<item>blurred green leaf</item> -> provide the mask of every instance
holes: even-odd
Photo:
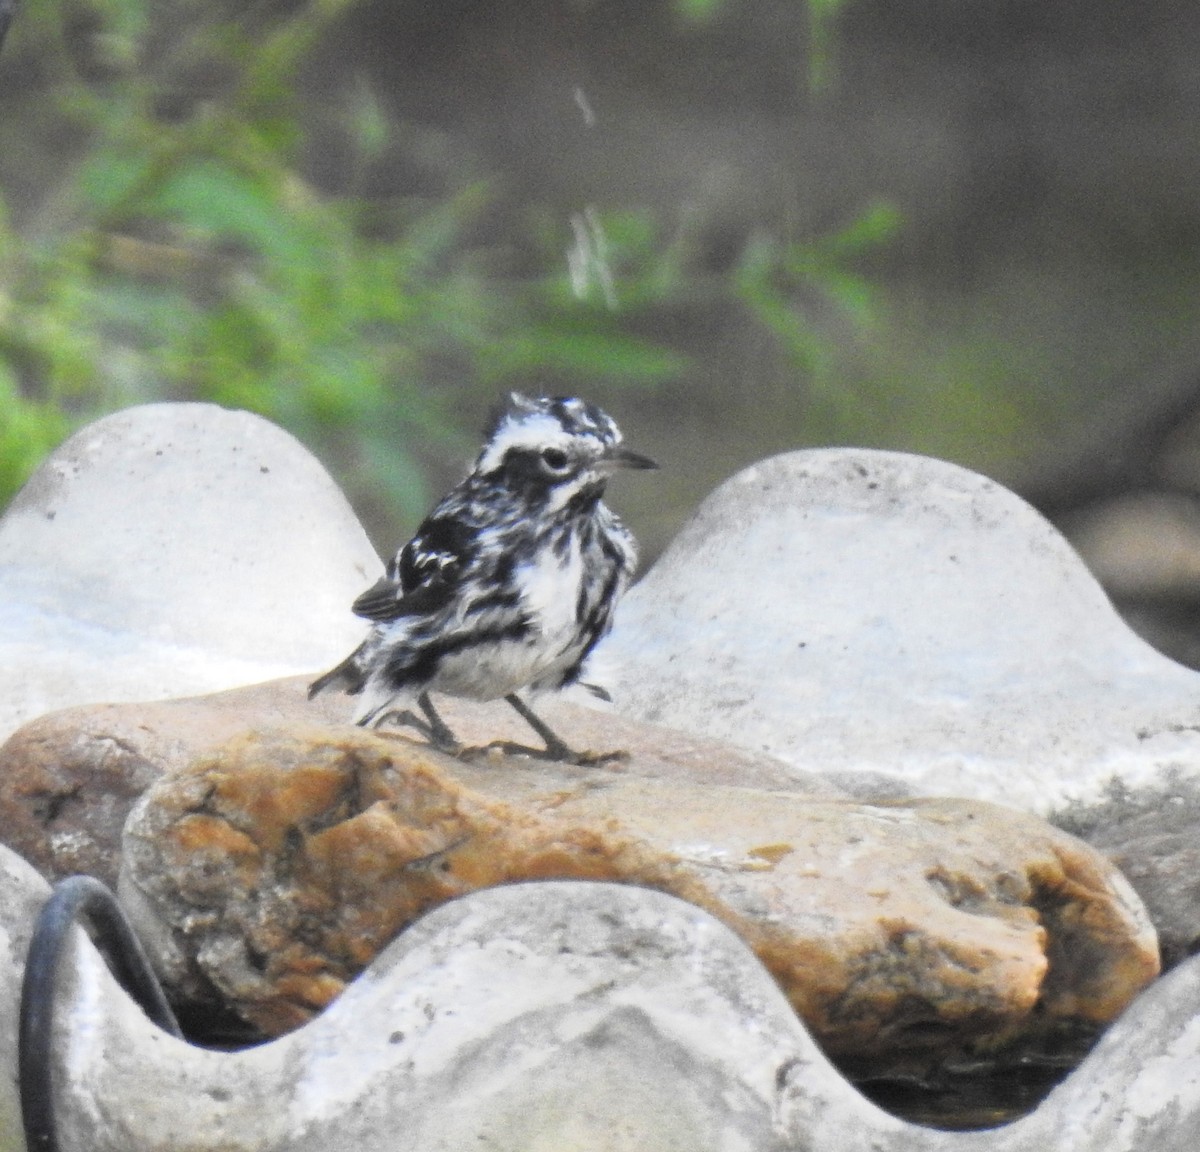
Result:
[[[64,439],[70,430],[70,421],[56,405],[28,400],[23,396],[15,375],[0,358],[0,483],[6,491],[12,492],[26,480],[46,453]]]
[[[879,201],[871,204],[855,219],[843,229],[818,242],[821,250],[837,258],[844,259],[877,249],[896,237],[902,226],[903,219],[898,207],[888,202]]]
[[[361,77],[354,83],[351,112],[351,124],[359,152],[364,159],[371,161],[379,159],[388,143],[390,134],[388,120],[373,90],[367,81]]]
[[[685,362],[680,355],[636,339],[569,325],[558,326],[544,324],[529,327],[497,343],[489,359],[488,378],[501,384],[542,370],[586,379],[647,380],[663,379],[680,374]]]
[[[134,0],[84,0],[100,58],[89,72],[65,42],[62,8],[51,0],[26,0],[20,32],[39,64],[57,129],[77,141],[73,162],[18,231],[0,221],[0,497],[7,495],[44,451],[79,423],[120,405],[158,399],[194,399],[250,409],[277,420],[345,470],[352,495],[408,518],[418,513],[426,497],[419,446],[457,451],[462,396],[552,381],[557,392],[607,383],[651,387],[687,372],[688,359],[661,334],[672,315],[690,308],[742,308],[780,347],[801,386],[820,390],[837,365],[837,342],[814,317],[832,309],[854,333],[869,330],[881,309],[871,282],[854,265],[895,233],[898,215],[885,205],[871,205],[840,232],[802,244],[766,234],[752,238],[732,272],[709,270],[699,236],[644,209],[556,208],[498,243],[490,226],[496,182],[466,165],[435,195],[390,198],[372,193],[369,175],[377,162],[423,136],[350,72],[320,125],[296,97],[296,76],[330,27],[362,0],[303,0],[289,7],[220,9]],[[678,18],[699,25],[738,11],[736,0],[672,0]],[[808,9],[827,28],[840,4],[823,0]]]
[[[677,16],[686,24],[702,25],[708,23],[714,19],[718,11],[723,5],[726,0],[672,0],[674,10]]]

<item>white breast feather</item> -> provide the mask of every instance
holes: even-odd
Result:
[[[541,634],[548,653],[557,655],[572,643],[577,633],[576,608],[580,584],[583,578],[583,564],[578,541],[572,535],[568,554],[561,559],[552,549],[545,549],[537,559],[519,569],[517,575],[524,605]]]
[[[564,560],[548,549],[535,561],[521,567],[515,575],[522,592],[522,605],[535,631],[525,638],[478,645],[443,657],[431,687],[436,691],[479,700],[491,700],[526,687],[556,669],[564,669],[577,658],[576,642],[579,638],[576,617],[576,605],[583,572],[582,556],[575,541]]]

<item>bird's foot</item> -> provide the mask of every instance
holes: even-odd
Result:
[[[427,690],[418,696],[418,704],[425,716],[426,722],[423,726],[431,743],[439,750],[459,758],[464,750],[464,746],[457,738],[435,708]]]
[[[426,690],[416,698],[423,717],[408,709],[393,709],[382,714],[373,722],[376,728],[387,722],[413,729],[422,735],[435,749],[467,762],[497,754],[517,755],[530,758],[585,767],[629,760],[629,754],[624,751],[599,752],[573,750],[515,694],[504,697],[543,740],[545,747],[538,748],[511,741],[494,741],[481,747],[467,747],[460,742],[435,708]]]
[[[621,750],[601,753],[590,751],[577,751],[562,743],[549,744],[544,748],[537,748],[511,741],[494,741],[482,747],[466,749],[462,756],[463,760],[489,756],[498,753],[585,767],[596,766],[606,763],[628,761],[629,753]]]
[[[400,727],[412,727],[428,738],[429,734],[429,727],[412,712],[408,710],[390,710],[380,714],[371,721],[370,728],[379,732],[383,735],[391,735],[395,734],[379,731],[387,724],[391,724]]]
[[[387,712],[380,716],[374,726],[380,735],[391,737],[400,736],[399,733],[382,731],[380,726],[389,722],[398,727],[407,727],[413,729],[427,740],[430,745],[439,751],[455,757],[461,757],[467,749],[457,739],[451,729],[440,720],[435,724],[419,717],[408,709]]]
[[[571,748],[523,701],[515,694],[508,694],[505,699],[543,741],[545,749],[538,749],[515,743],[500,741],[494,742],[486,747],[499,749],[510,753],[581,766],[589,766],[614,761],[628,760],[628,752],[618,751],[605,753],[577,752]]]

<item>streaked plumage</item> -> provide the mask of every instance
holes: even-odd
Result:
[[[505,697],[545,740],[549,756],[577,758],[515,695],[518,690],[555,691],[578,681],[590,652],[611,626],[614,610],[636,567],[636,547],[632,535],[602,501],[608,477],[617,468],[653,468],[653,462],[621,447],[621,432],[598,407],[570,397],[531,399],[515,393],[489,426],[486,442],[470,474],[444,497],[388,566],[385,576],[353,603],[353,612],[373,623],[367,639],[347,659],[313,683],[309,696],[335,686],[361,698],[354,720],[371,727],[390,717],[416,725],[440,746],[458,746],[431,703],[430,690],[480,701]],[[414,703],[424,712],[424,721],[410,711]]]

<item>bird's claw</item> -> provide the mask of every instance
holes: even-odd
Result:
[[[537,748],[511,741],[494,741],[484,746],[465,750],[461,757],[466,760],[489,756],[499,753],[583,767],[589,767],[611,762],[623,762],[629,760],[629,753],[621,750],[601,753],[589,751],[577,751],[564,744]]]
[[[538,748],[516,742],[499,740],[480,747],[465,746],[459,741],[434,706],[427,691],[418,696],[417,702],[424,716],[420,716],[408,709],[394,709],[383,714],[374,722],[377,729],[386,722],[415,729],[437,750],[467,762],[500,753],[584,767],[629,760],[629,753],[621,750],[601,753],[588,751],[578,752],[569,746],[516,696],[511,694],[505,698],[544,741],[545,747]]]
[[[404,738],[400,733],[384,731],[381,726],[389,721],[398,727],[412,728],[426,740],[430,746],[439,751],[457,758],[463,758],[469,749],[458,741],[451,730],[443,722],[436,725],[428,722],[409,710],[393,710],[382,715],[376,722],[374,726],[379,735]]]

